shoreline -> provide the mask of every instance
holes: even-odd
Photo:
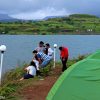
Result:
[[[11,94],[17,93],[19,90],[20,89],[27,87],[25,86],[30,86],[35,82],[39,81],[39,78],[37,76],[33,79],[31,79],[25,80],[21,82],[17,81],[17,80],[21,79],[20,78],[24,73],[23,69],[27,64],[23,65],[21,67],[17,67],[16,69],[11,70],[7,73],[4,75],[3,79],[4,79],[3,83],[0,88],[1,94],[0,92],[0,96],[4,96],[6,98],[11,98],[12,97]],[[47,67],[42,70],[41,70],[43,74],[43,76],[41,77],[45,78],[50,76],[54,76],[55,75],[53,71],[55,69],[52,69],[52,63],[53,65],[52,61]],[[75,63],[85,58],[85,56],[81,56],[76,59],[70,60],[68,60],[68,66],[70,66]],[[56,68],[59,69],[60,67],[60,70],[58,74],[57,75],[58,77],[61,73],[61,62],[56,62]],[[28,81],[28,85],[27,83]]]

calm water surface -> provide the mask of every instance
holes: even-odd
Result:
[[[69,49],[69,58],[71,59],[76,57],[80,55],[87,54],[94,52],[99,49],[100,49],[100,36],[98,35],[0,35],[0,45],[3,44],[7,46],[7,50],[4,54],[3,71],[8,71],[6,70],[14,68],[18,65],[24,64],[22,63],[24,62],[29,63],[30,60],[31,62],[32,56],[32,51],[38,46],[38,42],[40,41],[44,41],[46,43],[50,43],[52,48],[53,48],[53,44],[58,44],[58,47],[62,45],[68,47]],[[59,51],[57,47],[56,59],[59,60]]]

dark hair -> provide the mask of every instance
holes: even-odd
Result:
[[[42,41],[40,41],[39,44],[44,44],[44,42]]]
[[[31,65],[36,67],[35,63],[32,61],[31,60],[30,65]]]
[[[47,42],[46,46],[50,46],[49,42],[48,44]]]
[[[37,53],[37,50],[35,50],[31,53]]]
[[[59,47],[59,50],[62,50],[63,48],[64,47]]]

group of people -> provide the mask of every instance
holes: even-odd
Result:
[[[28,72],[20,79],[20,80],[32,78],[36,75],[40,75],[40,68],[43,68],[47,66],[53,58],[53,54],[54,52],[51,48],[49,43],[44,44],[44,42],[42,41],[40,41],[38,47],[33,50],[32,54],[33,52],[33,58],[28,67],[27,66],[24,70]],[[66,64],[68,59],[68,48],[64,47],[60,46],[62,47],[59,47],[60,53],[60,58],[62,62],[63,67],[62,68],[62,72],[66,70],[67,68]]]

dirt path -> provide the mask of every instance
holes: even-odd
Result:
[[[60,75],[61,71],[61,68],[57,68],[59,69],[55,69],[53,70],[53,74],[51,74],[51,75],[44,78],[44,80],[40,80],[36,82],[31,86],[29,86],[24,89],[22,89],[21,94],[21,95],[24,99],[25,100],[45,100],[48,93],[51,88]]]

